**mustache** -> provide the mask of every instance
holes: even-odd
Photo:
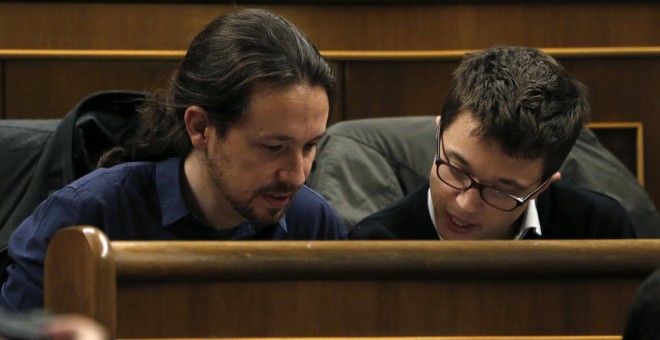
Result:
[[[291,183],[280,182],[265,187],[260,190],[262,192],[266,192],[270,194],[283,194],[283,195],[296,193],[300,188],[300,186],[291,184]]]

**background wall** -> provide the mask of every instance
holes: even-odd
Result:
[[[149,90],[164,85],[192,37],[211,19],[236,7],[264,7],[282,14],[306,32],[332,64],[339,77],[340,94],[333,122],[366,117],[438,114],[450,75],[464,51],[484,48],[496,44],[526,45],[546,49],[589,87],[593,122],[641,121],[644,125],[646,187],[656,205],[660,205],[660,142],[654,137],[660,134],[658,110],[660,102],[660,6],[653,1],[406,1],[402,0],[364,1],[299,1],[289,1],[225,2],[128,1],[116,2],[34,2],[0,1],[0,118],[60,118],[87,94],[98,90],[121,89]],[[400,52],[389,56],[381,51]]]
[[[235,1],[236,6],[227,1],[219,1],[215,4],[196,3],[192,1],[150,1],[63,2],[46,3],[17,1],[0,1],[0,48],[57,49],[185,49],[190,39],[207,22],[218,15],[236,7],[264,7],[280,13],[295,23],[313,39],[321,50],[440,50],[484,48],[496,43],[518,44],[542,47],[641,46],[658,44],[658,6],[652,1],[425,1],[398,0],[372,1],[261,1],[257,2]]]

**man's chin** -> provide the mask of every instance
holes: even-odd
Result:
[[[270,209],[256,216],[256,220],[251,221],[255,224],[261,226],[270,226],[278,224],[281,219],[284,215],[285,209]]]

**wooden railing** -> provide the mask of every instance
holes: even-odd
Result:
[[[109,241],[102,232],[92,227],[76,227],[63,230],[54,237],[48,251],[45,269],[45,306],[50,311],[83,313],[105,324],[118,338],[299,337],[557,336],[619,335],[638,285],[660,264],[660,240],[538,241],[466,241],[446,242],[424,241],[286,241],[211,242]]]

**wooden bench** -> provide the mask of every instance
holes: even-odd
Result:
[[[596,336],[621,334],[628,310],[638,286],[660,263],[660,240],[504,241],[244,241],[215,242],[110,241],[97,229],[85,226],[64,229],[54,237],[48,251],[45,267],[45,307],[51,311],[84,313],[106,325],[114,336],[121,338],[344,337],[531,336]]]

